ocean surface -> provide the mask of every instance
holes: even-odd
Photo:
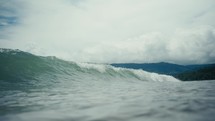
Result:
[[[146,72],[142,70],[137,70],[118,68],[113,67],[109,65],[82,63],[69,62],[53,57],[46,57],[38,56],[18,50],[0,49],[0,121],[215,121],[215,80],[207,81],[202,81],[182,82],[170,76],[162,75]]]

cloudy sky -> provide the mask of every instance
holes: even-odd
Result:
[[[12,48],[19,49],[40,55],[53,55],[65,59],[73,61],[104,63],[121,62],[135,62],[139,63],[152,62],[160,62],[162,61],[180,64],[190,64],[215,63],[215,0],[0,0],[0,48]]]

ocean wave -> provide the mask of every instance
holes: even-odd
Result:
[[[79,63],[67,61],[51,56],[48,57],[38,56],[25,52],[18,50],[4,49],[0,49],[0,76],[0,80],[3,80],[7,82],[14,82],[21,81],[28,82],[33,80],[36,81],[43,81],[68,80],[77,80],[79,81],[88,79],[93,80],[98,80],[102,79],[104,82],[104,77],[106,80],[123,79],[127,79],[141,81],[155,81],[160,82],[169,81],[178,82],[180,81],[171,76],[165,75],[159,75],[161,74],[147,72],[143,70],[127,69],[114,67],[110,65],[106,64]]]

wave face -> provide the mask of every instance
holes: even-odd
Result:
[[[157,81],[161,82],[166,81],[173,81],[177,82],[178,80],[170,76],[164,75],[160,75],[155,73],[151,73],[141,70],[126,69],[113,67],[109,65],[94,64],[84,63],[78,63],[66,61],[59,59],[55,57],[47,57],[37,56],[23,51],[6,49],[1,49],[0,52],[0,80],[6,83],[10,83],[19,82],[21,85],[21,82],[33,85],[36,83],[45,81],[47,84],[51,84],[53,82],[66,80],[75,81],[85,81],[89,80],[94,81],[100,81],[117,80],[124,81],[122,80],[143,81]]]

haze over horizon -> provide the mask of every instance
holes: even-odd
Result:
[[[196,64],[215,63],[215,1],[213,0],[152,0],[64,0],[0,0],[0,48],[9,48],[18,49],[39,55],[51,55],[73,61],[84,62],[107,63],[140,63],[169,62],[179,64]]]

